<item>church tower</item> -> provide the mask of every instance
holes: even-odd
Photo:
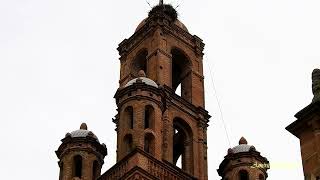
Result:
[[[210,116],[205,109],[203,66],[202,60],[204,44],[200,38],[189,33],[187,28],[177,18],[177,11],[170,5],[163,4],[161,0],[159,5],[155,6],[149,13],[148,17],[140,23],[131,37],[122,41],[119,45],[118,49],[120,57],[120,76],[119,87],[115,95],[118,112],[113,121],[116,125],[117,139],[117,163],[99,178],[99,180],[140,178],[145,179],[179,179],[183,180],[194,179],[204,180],[208,179],[207,164],[207,129]]]
[[[87,129],[87,125],[84,123],[80,125],[80,129],[66,134],[65,138],[61,139],[62,143],[56,152],[57,157],[59,158],[59,163],[60,171],[59,180],[96,180],[100,176],[101,172],[101,168],[104,162],[104,158],[107,154],[107,149],[105,144],[100,144],[99,140],[95,134]]]
[[[220,165],[218,170],[218,174],[222,177],[222,180],[266,180],[268,176],[267,171],[270,167],[268,160],[264,157],[259,154],[261,153],[257,151],[254,146],[248,144],[246,139],[243,136],[239,141],[239,145],[229,149],[227,154],[224,159]]]
[[[307,180],[320,180],[320,69],[315,69],[312,74],[312,89],[314,96],[313,100],[310,104],[295,115],[297,120],[285,128],[288,129],[287,130],[298,138],[299,138],[300,142],[302,161],[305,178]]]

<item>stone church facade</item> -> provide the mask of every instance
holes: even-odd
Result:
[[[56,153],[59,159],[60,175],[59,180],[190,180],[208,180],[207,143],[207,131],[210,115],[205,108],[203,62],[203,55],[204,43],[198,36],[190,34],[184,24],[177,19],[177,13],[171,5],[159,4],[150,11],[148,17],[141,22],[133,35],[120,43],[118,49],[120,57],[120,74],[119,87],[114,96],[117,106],[117,113],[112,121],[116,124],[117,142],[117,163],[104,173],[100,172],[107,152],[107,148],[92,131],[89,131],[87,126],[84,122],[78,130],[67,133]],[[227,154],[218,169],[218,174],[225,180],[263,180],[267,178],[268,160],[257,151],[254,146],[248,145],[246,138],[241,138],[238,146],[229,149]],[[176,94],[178,88],[181,94]],[[320,139],[314,138],[315,143]],[[319,109],[313,109],[319,113]]]

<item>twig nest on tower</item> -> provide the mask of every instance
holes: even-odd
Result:
[[[152,8],[150,12],[149,13],[149,17],[155,14],[159,13],[163,13],[170,17],[174,22],[177,19],[178,15],[177,11],[172,7],[173,6],[168,4],[164,4],[162,5],[158,5]]]

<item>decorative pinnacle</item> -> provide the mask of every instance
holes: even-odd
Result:
[[[86,123],[82,123],[80,127],[80,129],[85,130],[87,130],[88,129]]]
[[[159,5],[163,5],[163,0],[159,0]]]
[[[313,102],[320,101],[320,69],[314,69],[312,73],[312,91],[314,95],[314,97],[312,101]]]
[[[248,144],[246,139],[244,137],[240,137],[242,138],[239,140],[239,145],[244,144]]]
[[[138,77],[146,77],[146,75],[144,71],[142,70],[141,69],[138,73]]]

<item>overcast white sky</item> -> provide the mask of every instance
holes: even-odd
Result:
[[[36,179],[57,180],[59,173],[55,151],[66,133],[79,128],[81,122],[87,122],[89,128],[107,145],[109,154],[105,159],[104,172],[115,163],[116,138],[115,127],[111,120],[117,111],[113,97],[118,86],[119,72],[119,64],[117,46],[123,39],[131,36],[139,22],[146,17],[150,8],[144,0],[113,0],[0,0],[0,112],[1,132],[0,165],[1,179]],[[311,73],[313,69],[320,66],[320,0],[196,0],[175,0],[174,5],[181,3],[178,9],[180,19],[188,28],[190,32],[202,38],[206,44],[204,57],[205,65],[206,108],[212,116],[208,130],[209,179],[215,180],[219,179],[216,170],[226,154],[229,147],[215,98],[218,94],[232,147],[237,145],[239,138],[243,136],[272,163],[268,179],[273,180],[285,179],[298,180],[303,179],[299,141],[284,128],[295,120],[294,114],[310,103],[312,98],[311,85]],[[211,67],[217,94],[214,92],[208,66]],[[152,5],[158,0],[149,0]]]

